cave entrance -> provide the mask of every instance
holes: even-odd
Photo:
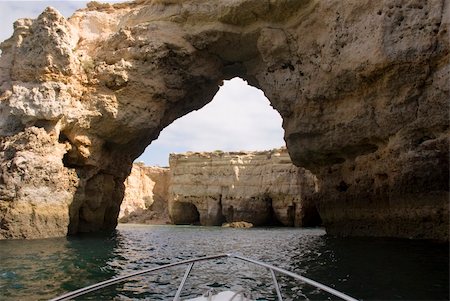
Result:
[[[182,225],[198,225],[200,222],[200,214],[197,208],[194,204],[190,203],[182,202],[175,202],[172,206],[171,210],[174,214],[173,221],[175,224]]]
[[[120,222],[127,220],[120,217],[126,209],[132,213],[134,205],[137,215],[149,216],[146,211],[151,212],[150,206],[156,194],[148,189],[148,187],[158,187],[161,178],[156,175],[154,169],[146,171],[146,166],[151,166],[167,168],[170,153],[205,152],[219,153],[223,152],[250,151],[261,151],[283,147],[285,143],[283,139],[282,119],[278,112],[271,107],[269,101],[261,90],[251,86],[241,78],[237,77],[230,80],[225,80],[212,100],[200,110],[192,112],[176,120],[162,131],[158,138],[151,143],[140,157],[136,159],[132,172],[125,183],[126,190],[119,217]],[[180,208],[172,208],[173,214],[178,213],[187,214],[187,219],[174,217],[175,223],[188,224],[198,223],[194,209],[183,203]],[[213,220],[212,225],[221,224],[222,211],[220,202],[208,209],[209,215],[204,220],[208,221]],[[166,204],[169,198],[168,190],[166,187]],[[145,212],[141,208],[147,208]]]
[[[162,131],[159,137],[150,144],[142,155],[137,159],[139,168],[143,166],[168,166],[169,153],[190,153],[193,159],[193,165],[182,167],[183,159],[179,161],[177,156],[172,156],[170,167],[172,188],[167,190],[166,201],[171,221],[176,224],[190,224],[221,225],[225,219],[229,222],[247,221],[256,225],[291,226],[295,224],[296,216],[287,217],[283,206],[273,211],[270,199],[266,200],[264,196],[267,190],[277,191],[277,183],[267,183],[268,188],[261,185],[259,191],[251,191],[247,196],[238,190],[246,190],[246,180],[250,188],[252,178],[262,178],[266,175],[253,175],[245,174],[246,165],[238,162],[245,153],[241,150],[249,152],[260,151],[262,160],[271,160],[271,156],[280,156],[280,165],[285,164],[290,171],[280,170],[287,183],[293,179],[287,179],[290,172],[297,172],[296,167],[285,163],[291,160],[286,150],[279,152],[280,147],[284,147],[282,119],[279,113],[271,107],[270,102],[261,90],[251,86],[243,79],[237,77],[225,81],[211,101],[198,111],[194,111],[178,119]],[[126,196],[135,194],[126,193],[122,206],[129,207],[129,203],[140,204]],[[213,165],[217,165],[217,174],[223,173],[224,177],[222,185],[212,178],[217,178]],[[219,160],[227,160],[231,162],[227,167],[220,166]],[[142,183],[142,192],[146,185],[152,187],[153,183]],[[222,194],[227,198],[225,207],[222,201]],[[239,178],[240,167],[244,173],[243,178]],[[235,195],[241,195],[239,200],[233,200]],[[197,166],[195,160],[203,161]],[[200,199],[199,208],[195,202]],[[276,215],[281,215],[281,220],[277,219]],[[295,198],[293,194],[286,199]],[[212,190],[218,190],[219,196]],[[196,159],[196,152],[201,153]],[[194,184],[197,189],[191,189]],[[277,172],[275,168],[272,172]]]

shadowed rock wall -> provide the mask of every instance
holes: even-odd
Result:
[[[217,91],[222,80],[239,76],[262,90],[282,117],[286,143],[293,163],[311,170],[319,179],[319,193],[312,196],[328,232],[343,235],[364,235],[448,239],[448,182],[449,33],[450,6],[448,0],[343,1],[295,0],[141,1],[115,5],[91,3],[67,20],[52,8],[47,9],[35,20],[23,19],[16,22],[13,36],[1,44],[0,79],[0,238],[32,238],[114,229],[124,191],[123,183],[131,169],[131,164],[158,135],[161,130],[176,119],[207,104]]]

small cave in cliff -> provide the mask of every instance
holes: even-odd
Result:
[[[336,186],[337,191],[342,192],[346,192],[348,190],[349,186],[345,181],[341,181],[337,187]]]
[[[65,144],[68,149],[67,150],[63,157],[63,164],[65,167],[72,168],[76,167],[75,163],[74,165],[73,162],[73,156],[71,151],[72,145],[67,135],[62,132],[61,132],[58,138],[58,142],[62,144]]]
[[[80,161],[77,147],[74,144],[64,132],[60,132],[58,139],[59,144],[65,144],[66,150],[66,152],[63,157],[63,164],[65,167],[72,168],[76,168],[82,166],[83,166],[82,162]]]
[[[173,223],[177,225],[200,225],[200,214],[197,208],[194,204],[190,203],[182,202],[177,202],[172,205],[171,211],[171,218]]]
[[[302,227],[318,227],[323,226],[323,223],[319,213],[316,206],[311,206],[304,208],[304,211],[302,221]]]

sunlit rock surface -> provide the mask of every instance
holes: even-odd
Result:
[[[317,188],[316,178],[308,171],[293,165],[285,148],[271,151],[255,152],[212,152],[177,154],[170,154],[170,164],[171,182],[169,190],[169,214],[174,224],[222,225],[222,223],[243,222],[251,223],[256,226],[266,225],[305,226],[316,226],[321,224],[315,209],[315,204],[306,201],[301,195],[312,195]]]
[[[268,1],[252,0],[196,1],[154,0],[111,5],[91,3],[67,20],[52,8],[47,9],[35,20],[23,19],[16,22],[13,36],[1,44],[0,75],[0,238],[35,238],[114,229],[124,192],[124,181],[130,172],[132,163],[163,128],[176,119],[207,104],[217,91],[222,80],[238,76],[262,90],[282,117],[286,143],[293,163],[311,170],[319,178],[319,191],[313,198],[328,232],[336,234],[448,239],[449,53],[449,32],[450,6],[447,0],[350,1],[288,0]]]
[[[125,194],[120,208],[119,217],[119,222],[150,223],[165,223],[169,222],[168,211],[168,202],[169,196],[168,192],[170,180],[169,168],[146,166],[142,163],[134,163],[130,174],[125,181]]]

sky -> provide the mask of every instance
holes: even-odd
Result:
[[[211,102],[201,109],[180,118],[164,129],[160,134],[159,138],[151,143],[146,150],[136,161],[141,161],[148,165],[167,166],[169,153],[180,153],[190,151],[209,151],[220,150],[224,151],[257,150],[266,150],[280,147],[285,145],[283,138],[284,131],[281,126],[282,120],[279,114],[272,107],[262,91],[250,86],[243,79],[235,78],[225,82]],[[0,0],[0,42],[12,35],[14,21],[20,18],[35,18],[48,6],[52,6],[62,13],[65,17],[69,17],[76,9],[84,7],[88,1],[8,1]]]

